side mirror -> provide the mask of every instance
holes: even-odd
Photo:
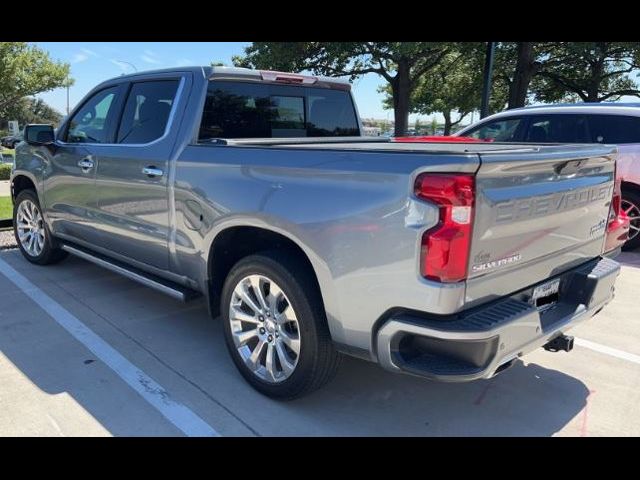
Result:
[[[24,140],[31,145],[48,145],[53,143],[55,138],[53,126],[44,124],[30,124],[25,126],[24,133]]]

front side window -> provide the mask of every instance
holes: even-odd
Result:
[[[521,118],[498,120],[484,124],[469,132],[463,135],[465,136],[487,141],[504,142],[513,142],[518,141],[519,134],[523,122]]]
[[[561,114],[555,115],[538,115],[530,117],[530,121],[525,138],[525,142],[540,143],[590,143],[590,138],[588,132],[586,119],[583,115]]]
[[[210,82],[204,108],[199,137],[201,141],[217,138],[260,138],[293,137],[344,136],[359,135],[358,125],[351,98],[348,92],[316,88],[214,80]]]
[[[108,132],[109,119],[112,115],[118,88],[119,87],[115,86],[100,91],[93,95],[73,116],[70,121],[65,141],[69,143],[109,143]]]
[[[118,143],[135,144],[142,144],[151,142],[163,136],[166,129],[178,86],[179,80],[160,80],[134,83],[129,92],[118,131],[117,139]]]
[[[640,117],[616,115],[589,115],[589,126],[592,142],[597,143],[620,144],[625,144],[640,143]]]

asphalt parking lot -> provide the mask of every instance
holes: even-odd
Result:
[[[494,379],[464,384],[438,384],[403,375],[395,375],[365,361],[346,358],[335,380],[322,390],[298,401],[280,403],[261,396],[248,386],[234,368],[225,348],[219,322],[210,320],[202,300],[184,304],[73,256],[56,266],[38,267],[25,262],[17,250],[0,251],[0,436],[102,436],[211,435],[234,436],[273,435],[429,435],[640,436],[640,329],[637,294],[640,290],[640,252],[622,254],[618,259],[623,265],[615,300],[600,314],[572,331],[578,342],[572,353],[533,352],[522,362]]]

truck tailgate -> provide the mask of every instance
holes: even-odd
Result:
[[[514,292],[558,274],[601,254],[614,185],[616,147],[611,146],[592,145],[588,146],[531,146],[507,152],[480,152],[481,162],[476,179],[476,203],[465,304],[469,306]]]

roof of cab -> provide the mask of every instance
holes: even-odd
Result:
[[[123,75],[113,78],[107,81],[133,78],[156,74],[178,72],[190,72],[202,75],[209,79],[213,78],[248,79],[259,81],[263,81],[262,74],[268,72],[286,74],[286,72],[278,72],[237,67],[215,66],[185,66],[162,69],[148,70]],[[315,78],[317,83],[327,86],[334,86],[343,90],[352,88],[350,83],[347,79],[313,75],[309,74],[292,72],[293,75],[300,75],[306,77]]]

